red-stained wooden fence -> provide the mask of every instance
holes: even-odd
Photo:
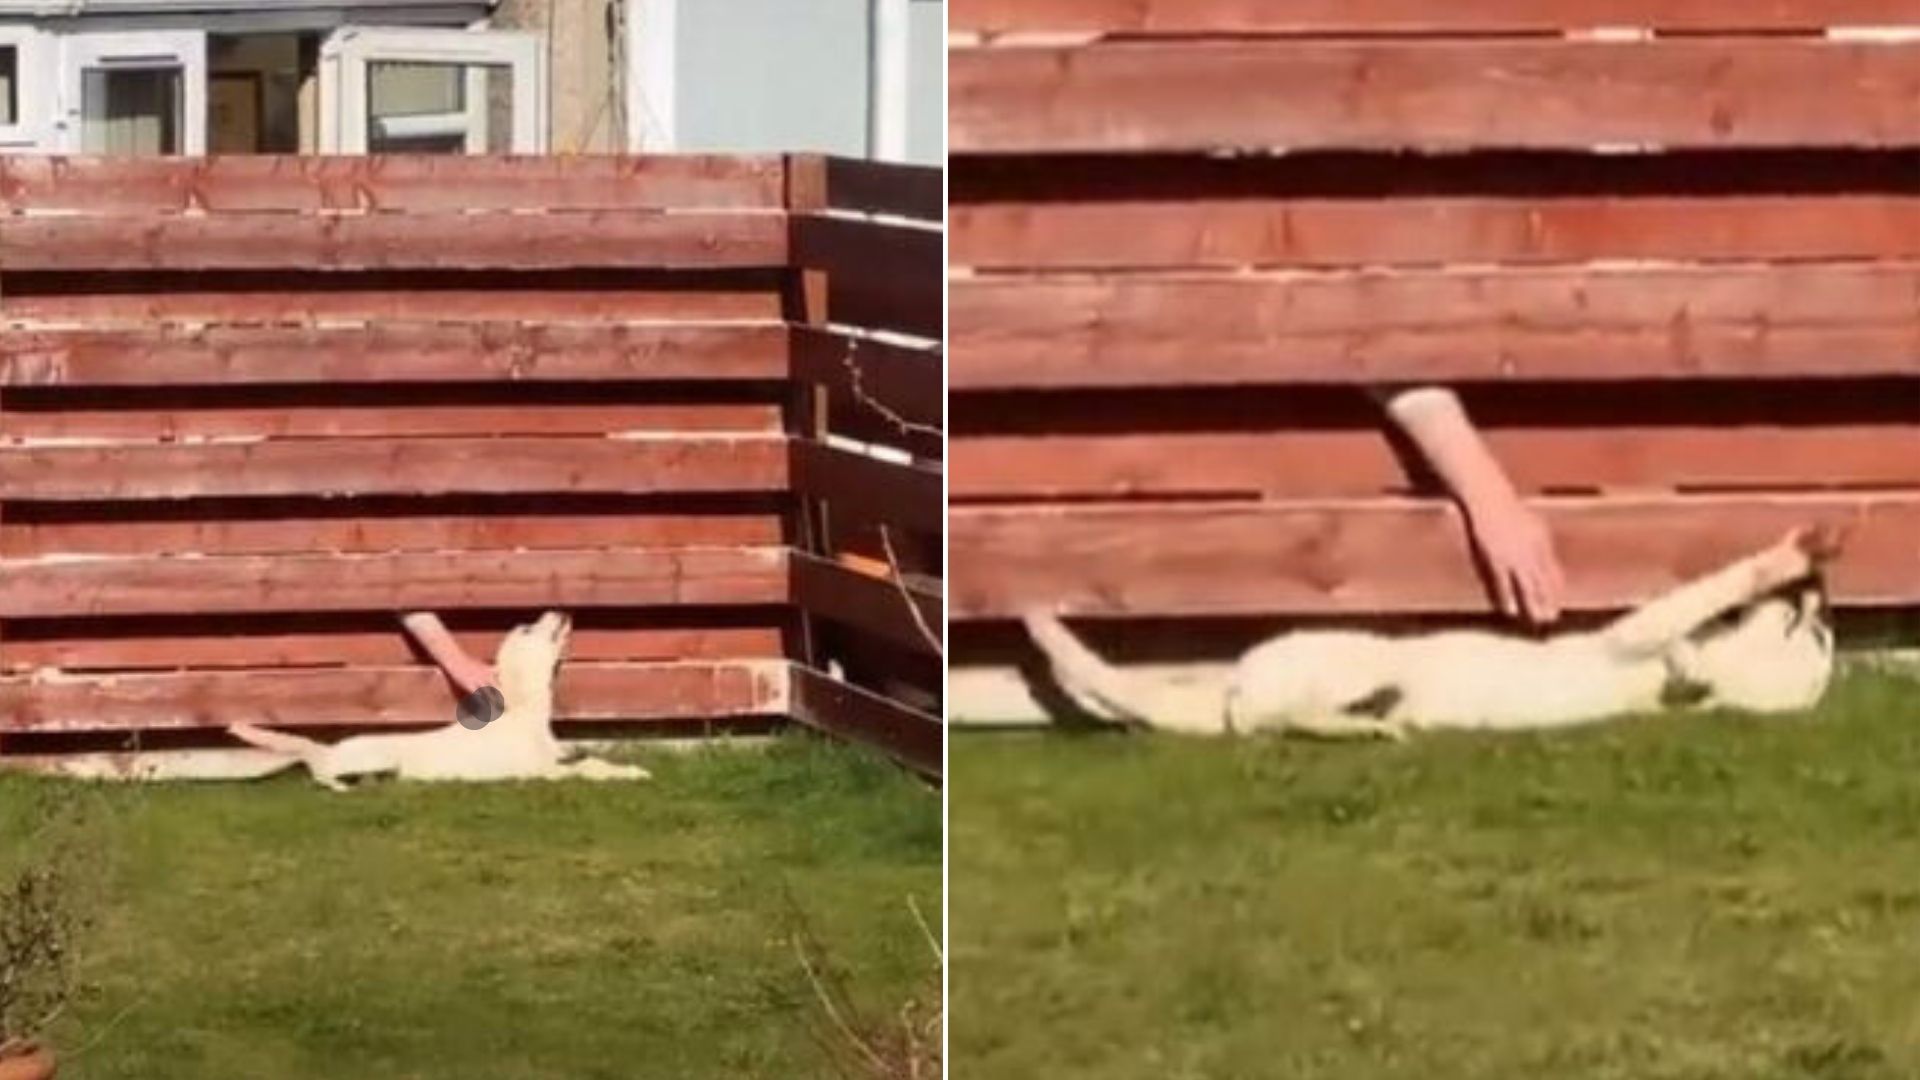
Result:
[[[1841,604],[1885,608],[1920,605],[1920,7],[1894,0],[1780,2],[1274,0],[954,0],[951,63],[951,541],[956,717],[1033,710],[1002,668],[1028,656],[1006,619],[1030,604],[1128,623],[1111,641],[1154,661],[1212,661],[1290,619],[1488,614],[1460,518],[1362,391],[1372,385],[1440,383],[1457,387],[1503,462],[1554,524],[1578,610],[1622,607],[1805,520],[1851,521],[1853,542],[1832,577]]]
[[[849,592],[866,597],[851,620],[899,620],[909,594],[867,573],[845,588],[818,575],[840,572],[806,512],[822,498],[907,520],[922,541],[941,527],[925,510],[927,476],[938,500],[938,461],[897,464],[819,442],[804,386],[836,388],[850,418],[869,402],[900,401],[930,426],[939,424],[939,356],[914,338],[882,343],[869,332],[904,328],[937,336],[940,291],[938,173],[811,157],[437,158],[124,160],[0,158],[0,738],[6,751],[203,743],[233,720],[334,728],[446,722],[453,692],[400,633],[396,611],[437,610],[473,652],[490,655],[505,627],[551,605],[576,613],[575,649],[557,690],[560,715],[575,732],[759,727],[788,718],[877,744],[928,773],[940,768],[939,699],[909,699],[871,670],[846,664],[814,625],[839,620]],[[854,298],[812,319],[809,288]],[[819,177],[838,177],[839,210],[818,205]],[[875,210],[919,217],[933,224],[872,225]],[[935,575],[910,586],[939,609]]]

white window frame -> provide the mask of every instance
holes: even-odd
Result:
[[[58,35],[58,83],[60,94],[51,140],[58,151],[77,154],[84,151],[83,108],[84,70],[91,68],[140,70],[163,66],[182,69],[182,127],[181,156],[201,156],[206,154],[208,101],[207,34],[202,30],[173,31],[85,31]]]
[[[673,152],[680,149],[675,128],[678,92],[677,41],[677,13],[681,0],[629,0],[625,25],[627,142],[630,152]],[[871,53],[868,59],[869,109],[867,120],[869,157],[883,161],[906,161],[909,148],[911,26],[909,0],[868,0],[872,31]]]
[[[37,149],[45,137],[48,124],[55,107],[56,96],[49,93],[50,83],[46,70],[50,60],[49,51],[54,47],[54,39],[32,27],[12,25],[0,27],[0,48],[14,49],[17,59],[16,81],[14,92],[18,110],[13,124],[0,124],[0,150]]]
[[[367,154],[369,145],[367,88],[369,65],[376,63],[413,63],[506,66],[512,68],[512,131],[509,138],[510,152],[517,154],[545,154],[548,142],[548,111],[544,49],[538,33],[481,29],[425,29],[357,26],[338,29],[325,40],[320,51],[320,152],[331,154]],[[464,129],[469,153],[486,152],[486,79],[483,70],[467,71],[466,114],[446,126]]]

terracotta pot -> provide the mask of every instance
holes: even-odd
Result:
[[[30,1041],[16,1041],[0,1046],[0,1080],[53,1080],[57,1067],[53,1052]]]

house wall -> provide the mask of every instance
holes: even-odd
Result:
[[[550,81],[550,147],[555,154],[618,151],[624,144],[620,87],[616,74],[619,0],[501,0],[490,25],[498,28],[535,30],[547,34]]]

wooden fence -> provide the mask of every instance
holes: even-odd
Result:
[[[869,424],[862,443],[827,445],[820,419],[895,410],[938,425],[940,291],[938,173],[814,158],[650,158],[235,158],[151,160],[0,158],[0,736],[9,754],[106,747],[203,745],[236,719],[317,729],[445,723],[454,694],[399,631],[397,610],[435,609],[475,654],[490,655],[505,627],[551,605],[576,613],[573,658],[558,684],[558,713],[573,733],[765,726],[789,718],[877,744],[924,772],[940,768],[939,704],[843,659],[834,627],[897,629],[911,598],[938,606],[937,566],[898,583],[889,564],[844,570],[809,519],[820,502],[937,537],[923,488],[939,488],[938,462],[876,460],[869,444],[904,445]],[[869,331],[914,331],[881,344]]]
[[[1842,604],[1888,610],[1920,601],[1920,9],[1902,0],[1656,3],[1651,0],[1481,0],[1443,5],[1386,0],[954,0],[951,81],[952,591],[955,717],[1026,719],[1038,710],[1005,668],[1028,657],[1006,618],[1030,603],[1132,623],[1110,643],[1151,661],[1216,661],[1287,620],[1486,615],[1489,604],[1458,516],[1363,391],[1368,385],[1455,385],[1504,464],[1552,521],[1578,610],[1622,607],[1805,520],[1848,520],[1854,534],[1832,580]]]

